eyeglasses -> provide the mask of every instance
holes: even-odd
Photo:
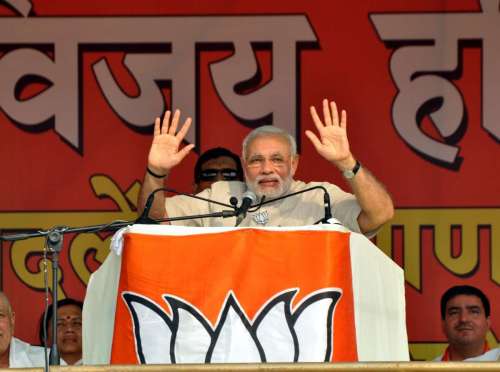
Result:
[[[212,181],[216,179],[219,174],[222,175],[223,180],[236,180],[240,177],[238,177],[238,173],[237,171],[233,169],[226,168],[224,169],[206,169],[200,172],[200,180],[203,181]]]

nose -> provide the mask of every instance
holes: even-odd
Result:
[[[70,325],[66,325],[61,327],[61,330],[63,334],[72,333],[73,331],[73,327]]]
[[[461,323],[464,323],[468,321],[469,319],[469,317],[467,311],[461,311],[459,315],[459,319]]]
[[[273,164],[272,163],[270,159],[266,159],[262,162],[262,166],[261,173],[266,174],[270,174],[274,172]]]
[[[60,327],[62,332],[66,334],[67,333],[74,333],[76,328],[76,325],[71,322],[66,322],[68,323],[61,324],[57,327]]]

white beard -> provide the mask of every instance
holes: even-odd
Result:
[[[270,176],[257,176],[253,182],[246,180],[246,184],[248,189],[256,194],[260,199],[264,196],[268,199],[276,198],[284,195],[290,188],[291,184],[293,180],[291,175],[289,175],[284,179],[283,179],[277,175]],[[262,180],[275,180],[279,182],[276,188],[272,190],[263,190],[260,186],[258,182]]]

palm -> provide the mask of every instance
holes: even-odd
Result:
[[[329,105],[327,100],[323,100],[323,109],[324,121],[320,119],[314,107],[311,107],[311,116],[319,134],[316,134],[311,131],[306,131],[306,135],[311,141],[319,154],[327,160],[337,165],[349,158],[351,154],[346,130],[347,122],[346,113],[343,109],[340,121],[338,114],[336,105],[333,101]]]
[[[179,120],[180,112],[176,111],[170,124],[170,113],[168,110],[164,117],[162,126],[158,117],[155,122],[154,135],[148,158],[148,164],[151,168],[165,172],[167,172],[172,168],[179,164],[194,146],[195,145],[189,145],[180,150],[179,149],[182,142],[191,124],[191,119],[189,118],[185,121],[180,130],[177,133],[177,128]]]
[[[166,169],[170,169],[179,163],[183,159],[179,159],[178,152],[179,147],[180,143],[175,136],[167,135],[169,134],[163,135],[164,134],[154,137],[152,145],[150,151],[148,160],[150,165],[157,168]]]
[[[349,154],[349,145],[345,128],[337,127],[326,127],[320,131],[319,131],[321,146],[317,149],[321,156],[330,161],[334,162],[346,158]]]

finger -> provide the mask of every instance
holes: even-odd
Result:
[[[158,116],[155,120],[154,125],[154,136],[156,136],[160,135],[160,126],[161,120]]]
[[[332,125],[332,121],[329,108],[328,101],[329,100],[325,99],[323,101],[323,110],[324,120],[325,126],[330,126]]]
[[[174,135],[176,133],[180,116],[180,110],[176,109],[178,110],[175,110],[171,123],[170,129],[169,130],[169,134]]]
[[[184,139],[192,123],[192,120],[189,116],[185,121],[181,128],[177,134],[176,137],[180,140]]]
[[[318,152],[322,146],[322,144],[318,137],[312,132],[308,130],[306,130],[305,133],[306,135],[310,140]]]
[[[339,126],[339,119],[337,107],[336,103],[333,100],[330,104],[330,107],[332,115],[332,122],[334,126]]]
[[[347,114],[345,110],[342,110],[341,115],[341,120],[340,124],[341,128],[342,128],[346,129],[347,123]]]
[[[161,129],[161,134],[165,134],[168,133],[170,116],[171,114],[170,110],[167,110],[165,113],[163,120],[162,126]]]

